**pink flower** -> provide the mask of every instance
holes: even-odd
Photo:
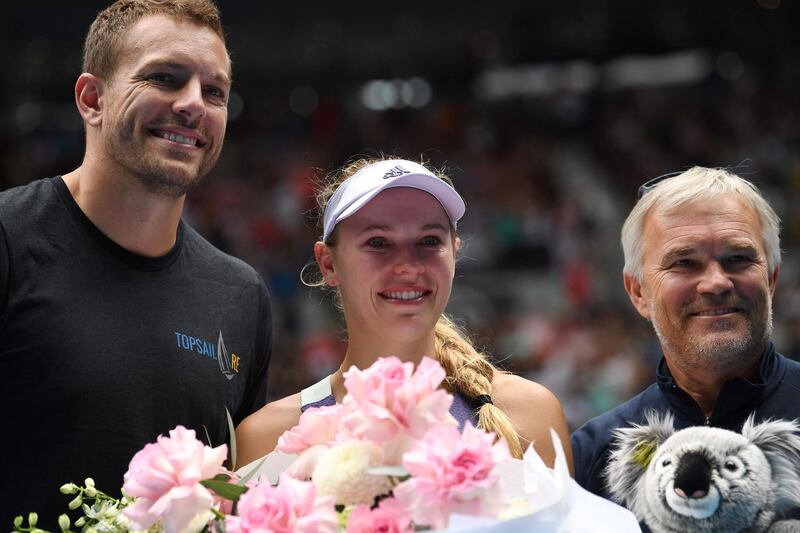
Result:
[[[403,465],[412,477],[395,487],[394,494],[398,501],[408,508],[416,524],[428,524],[438,528],[446,527],[449,514],[455,512],[476,515],[489,515],[493,513],[498,491],[499,476],[493,473],[493,467],[497,463],[511,458],[507,445],[503,439],[494,444],[494,435],[475,428],[467,422],[461,435],[453,426],[440,426],[433,428],[403,456]]]
[[[312,446],[299,454],[299,455],[283,472],[296,479],[301,480],[306,480],[310,479],[322,455],[329,449],[328,445],[321,444]]]
[[[405,533],[414,531],[410,516],[404,506],[394,498],[384,498],[376,509],[371,509],[365,505],[357,506],[349,516],[346,533]]]
[[[343,400],[340,431],[349,438],[370,440],[385,447],[388,461],[398,461],[404,452],[409,449],[414,439],[420,439],[430,427],[444,424],[456,426],[456,422],[449,413],[453,397],[439,387],[445,376],[445,372],[437,361],[424,357],[415,372],[413,363],[404,363],[395,357],[380,358],[371,366],[364,371],[352,366],[344,375],[347,394]]]
[[[164,529],[167,533],[197,531],[203,528],[210,518],[210,508],[213,502],[212,494],[200,484],[201,480],[212,478],[223,470],[222,465],[227,455],[227,447],[223,445],[212,449],[203,445],[195,436],[195,432],[179,425],[169,432],[169,437],[159,436],[156,443],[148,444],[134,456],[124,477],[123,491],[129,496],[137,498],[136,502],[125,509],[124,514],[133,524],[135,529],[147,529],[157,520],[161,520]]]
[[[321,454],[327,450],[336,440],[339,423],[341,405],[335,405],[309,409],[301,414],[298,424],[282,434],[277,443],[276,450],[287,454],[299,454],[299,456],[286,471],[294,478],[302,480],[309,479]]]
[[[274,487],[264,483],[255,486],[242,495],[238,503],[238,516],[228,516],[225,522],[226,530],[230,533],[336,533],[338,525],[338,519],[334,507],[333,499],[328,497],[317,498],[313,483],[296,480],[286,475],[281,475],[278,486]]]
[[[309,409],[301,414],[298,425],[283,433],[278,441],[276,450],[286,453],[299,453],[315,445],[322,444],[327,444],[335,441],[339,421],[340,405],[335,405]]]

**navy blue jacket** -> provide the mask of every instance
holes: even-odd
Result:
[[[718,398],[712,415],[708,421],[699,406],[692,397],[676,385],[663,358],[658,364],[656,382],[635,397],[608,412],[589,421],[572,434],[571,439],[576,481],[588,491],[609,499],[603,475],[609,455],[613,429],[646,423],[644,415],[647,410],[653,409],[659,412],[671,411],[676,429],[706,424],[739,432],[749,413],[755,412],[756,422],[771,418],[792,420],[800,417],[800,363],[789,359],[776,352],[771,342],[758,366],[756,376],[751,380],[735,378],[725,383]]]

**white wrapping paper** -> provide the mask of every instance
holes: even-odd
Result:
[[[556,457],[553,470],[549,469],[530,445],[522,460],[514,460],[498,465],[503,482],[504,499],[518,499],[530,514],[504,521],[464,515],[451,515],[447,532],[478,533],[500,532],[505,533],[527,532],[548,533],[616,533],[641,532],[638,522],[631,512],[580,487],[570,476],[564,452],[557,434],[551,430]]]

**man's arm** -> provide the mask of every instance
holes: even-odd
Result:
[[[2,221],[0,221],[0,326],[5,318],[6,310],[8,305],[10,277],[10,255],[5,230]]]
[[[237,425],[249,415],[258,410],[266,404],[268,379],[268,368],[272,353],[272,338],[273,334],[271,301],[268,291],[263,281],[260,281],[258,288],[259,292],[259,306],[257,320],[257,336],[255,344],[254,360],[248,380],[247,390],[241,404],[236,413],[233,413],[234,423]]]
[[[577,483],[585,489],[597,494],[601,486],[598,486],[598,481],[595,477],[595,461],[597,444],[595,441],[593,428],[589,424],[585,424],[571,435],[570,440],[573,454],[574,468],[574,476]]]

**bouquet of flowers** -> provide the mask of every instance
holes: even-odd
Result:
[[[195,432],[179,426],[137,452],[124,476],[123,499],[113,499],[95,488],[90,478],[81,486],[69,483],[61,487],[62,493],[74,495],[69,508],[83,508],[84,516],[71,525],[67,515],[60,516],[59,525],[65,533],[76,527],[88,533],[146,530],[189,533],[207,530],[231,533],[280,532],[401,532],[452,527],[496,527],[499,519],[517,519],[536,512],[552,522],[553,514],[569,516],[570,490],[580,490],[569,477],[561,448],[553,433],[559,456],[555,471],[546,468],[530,447],[524,462],[511,459],[506,442],[467,423],[461,432],[449,412],[453,397],[440,387],[446,373],[436,361],[426,358],[416,367],[391,356],[379,360],[366,370],[352,368],[345,373],[346,396],[340,405],[306,410],[295,427],[282,434],[275,453],[290,458],[288,469],[266,475],[263,461],[234,473],[222,467],[228,453],[225,444],[212,449],[196,439]],[[21,515],[14,521],[15,530],[38,533],[35,514],[30,515],[27,528]],[[602,500],[591,505],[612,506],[622,514],[628,512]],[[615,519],[616,531],[625,531]]]

